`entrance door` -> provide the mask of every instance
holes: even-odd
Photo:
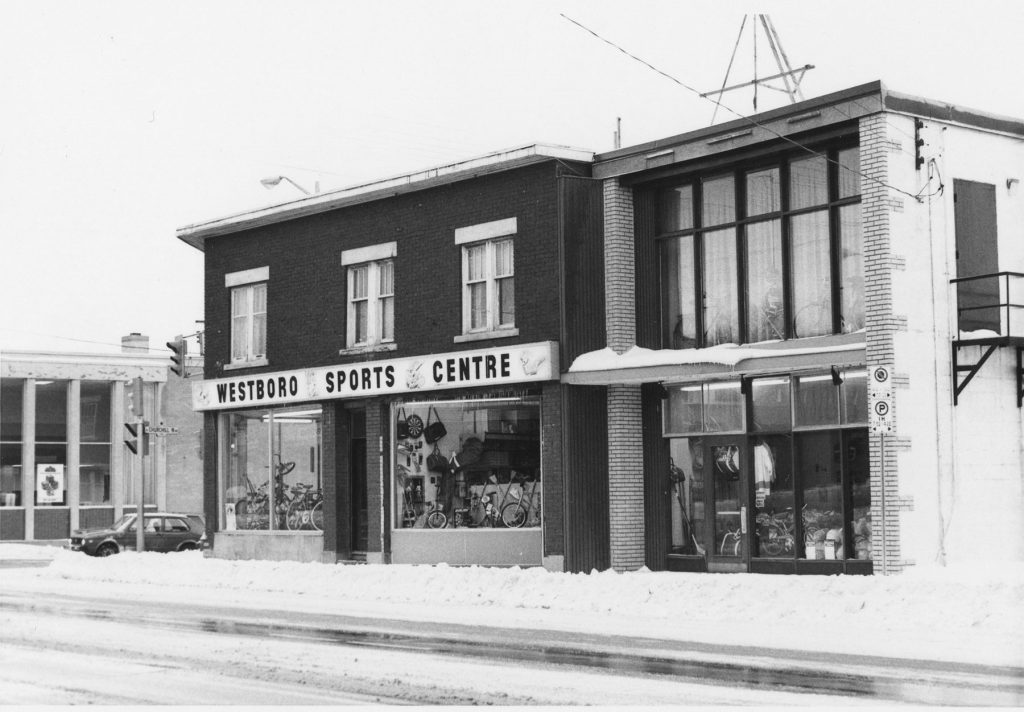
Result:
[[[746,458],[745,437],[737,436],[704,437],[704,473],[707,510],[709,514],[706,530],[706,543],[708,570],[723,572],[746,571],[749,558],[749,533],[747,509]]]
[[[993,274],[999,271],[998,262],[996,219],[996,198],[994,185],[954,178],[955,224],[957,277],[962,278]],[[1000,333],[1000,309],[983,307],[1000,304],[999,283],[995,276],[957,283],[957,295],[959,314],[959,329],[963,331],[988,330]]]

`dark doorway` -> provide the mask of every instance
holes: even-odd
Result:
[[[994,274],[999,271],[998,263],[995,185],[965,180],[954,179],[954,188],[957,279]],[[958,326],[960,331],[990,330],[1000,334],[1000,311],[996,305],[1000,304],[998,277],[990,276],[957,283]]]
[[[365,411],[352,411],[352,433],[350,455],[351,509],[351,539],[353,552],[366,552],[368,544],[367,458],[367,446],[365,428]]]

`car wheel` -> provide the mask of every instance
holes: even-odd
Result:
[[[196,542],[184,542],[179,546],[178,551],[190,551],[198,549]]]
[[[115,544],[111,543],[101,545],[97,550],[95,555],[99,556],[104,557],[113,555],[118,553],[118,548]]]

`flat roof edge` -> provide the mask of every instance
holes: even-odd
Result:
[[[252,228],[321,213],[347,206],[460,181],[472,176],[499,172],[550,160],[565,160],[587,163],[593,162],[594,152],[551,144],[532,144],[415,172],[336,190],[296,200],[231,215],[178,228],[175,234],[179,239],[202,251],[205,238],[229,234]]]
[[[889,110],[984,129],[1024,136],[1024,120],[960,106],[947,102],[923,98],[888,90],[884,94],[884,107]]]

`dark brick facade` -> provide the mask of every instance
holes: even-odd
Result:
[[[560,339],[559,310],[551,307],[559,285],[559,230],[556,174],[561,164],[549,162],[354,206],[206,240],[206,378],[237,374],[221,370],[230,360],[230,290],[225,287],[225,274],[258,267],[269,266],[267,333],[268,366],[250,372],[275,371],[374,359],[373,355],[339,356],[338,351],[345,347],[346,273],[340,262],[341,251],[395,241],[395,333],[398,350],[379,357],[386,358],[459,350],[452,337],[462,332],[461,248],[454,241],[454,229],[511,217],[519,220],[515,243],[516,319],[518,338],[474,342],[473,348]]]

